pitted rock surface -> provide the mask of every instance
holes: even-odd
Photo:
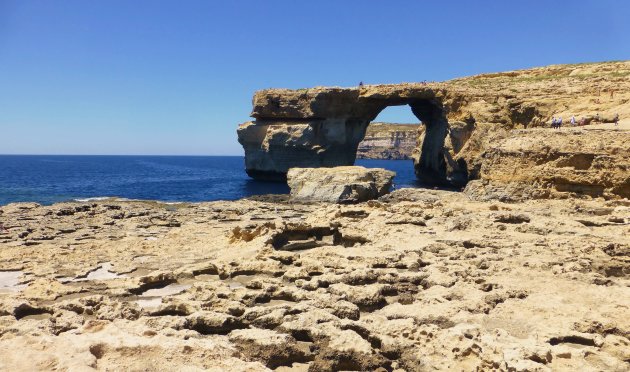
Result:
[[[627,370],[630,357],[630,280],[630,205],[626,199],[546,199],[507,203],[469,200],[465,194],[444,191],[401,189],[373,201],[356,205],[301,203],[277,197],[224,202],[168,205],[150,202],[101,201],[94,203],[66,203],[46,206],[15,204],[0,207],[4,230],[0,231],[0,271],[10,273],[0,294],[0,370],[119,370],[124,369],[285,371],[380,370]]]

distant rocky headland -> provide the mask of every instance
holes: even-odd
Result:
[[[425,129],[421,124],[407,124],[389,123],[373,122],[368,127],[364,138],[359,144],[357,150],[357,159],[375,159],[398,160],[411,160],[413,152],[417,145],[417,141],[420,133]]]

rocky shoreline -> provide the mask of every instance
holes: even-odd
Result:
[[[355,205],[294,202],[286,196],[259,197],[230,202],[166,205],[161,203],[104,201],[41,206],[27,202],[0,207],[3,229],[0,234],[0,370],[116,370],[121,369],[188,370],[378,370],[418,371],[427,369],[576,370],[627,370],[630,353],[630,302],[630,204],[627,199],[602,199],[530,200],[509,204],[496,201],[472,201],[463,193],[403,188],[373,201]]]
[[[254,97],[253,121],[239,126],[238,137],[246,152],[246,170],[253,178],[289,180],[292,195],[267,195],[232,201],[168,204],[149,201],[104,200],[53,204],[18,203],[0,206],[0,370],[135,370],[342,371],[504,370],[509,371],[586,370],[626,371],[630,366],[630,114],[628,110],[630,61],[597,64],[565,65],[479,76],[439,83],[260,91]],[[344,166],[352,164],[368,125],[385,106],[407,104],[423,123],[411,154],[417,176],[438,185],[457,185],[463,192],[428,189],[400,189],[388,194],[394,174],[386,170]],[[617,111],[622,123],[553,129],[544,127],[551,115],[588,115],[595,112],[606,121]],[[411,137],[388,133],[368,138],[374,148],[397,141],[408,152]],[[611,92],[609,101],[601,99],[601,92]]]

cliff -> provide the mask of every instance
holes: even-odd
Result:
[[[497,199],[505,201],[556,197],[563,198],[570,196],[602,197],[607,199],[630,198],[630,131],[617,129],[605,130],[588,127],[565,130],[543,129],[529,129],[515,130],[505,134],[503,138],[499,134],[492,142],[484,147],[484,152],[480,157],[480,168],[475,180],[469,183],[465,190],[468,195],[476,199]]]
[[[290,167],[327,167],[353,164],[360,142],[365,138],[368,125],[387,106],[408,104],[425,129],[414,151],[414,167],[417,177],[425,182],[463,186],[470,180],[480,179],[486,149],[502,139],[510,136],[514,129],[548,127],[552,116],[562,116],[566,127],[571,116],[584,123],[611,122],[617,114],[622,122],[630,118],[630,61],[560,65],[508,72],[478,75],[439,83],[409,83],[365,86],[352,88],[320,87],[299,90],[273,89],[259,91],[254,95],[252,116],[256,120],[240,125],[237,135],[246,152],[246,172],[254,178],[283,179]]]
[[[412,159],[412,153],[417,144],[418,135],[425,129],[419,124],[395,124],[375,122],[368,126],[364,139],[359,143],[357,151],[357,159],[377,159],[400,160],[408,160]]]

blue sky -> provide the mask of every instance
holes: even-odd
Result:
[[[360,80],[369,83],[392,83],[428,80],[443,80],[466,75],[562,63],[630,59],[630,2],[619,0],[559,1],[547,0],[509,1],[273,1],[117,1],[58,1],[0,0],[0,154],[242,154],[235,135],[236,125],[249,119],[253,91],[271,87],[299,88],[320,85],[355,86]],[[378,119],[407,122],[411,117],[407,109],[389,109]]]

